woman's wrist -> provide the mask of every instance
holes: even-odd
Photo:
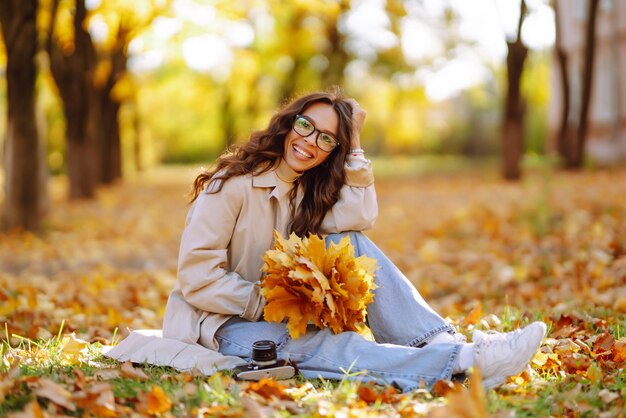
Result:
[[[364,150],[361,146],[360,139],[360,135],[356,134],[354,134],[350,143],[349,155],[362,155],[364,154]]]

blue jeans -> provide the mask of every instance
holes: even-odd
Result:
[[[374,300],[367,308],[367,321],[376,342],[368,341],[355,332],[332,333],[329,329],[321,330],[310,324],[306,334],[297,339],[291,339],[284,323],[250,322],[238,317],[233,317],[217,331],[216,338],[220,346],[219,351],[224,354],[250,359],[252,354],[252,342],[259,340],[272,340],[276,342],[279,357],[296,361],[300,372],[307,378],[321,377],[331,379],[354,378],[395,384],[407,392],[423,385],[429,387],[439,379],[450,379],[461,345],[456,343],[431,344],[419,347],[433,336],[443,332],[454,333],[454,328],[430,308],[415,288],[393,263],[363,233],[351,232],[326,236],[326,243],[337,242],[348,233],[357,256],[366,255],[377,260],[379,268],[376,272],[375,281],[378,287],[374,292]]]

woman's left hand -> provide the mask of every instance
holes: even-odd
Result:
[[[355,99],[351,98],[346,101],[352,106],[352,121],[353,125],[351,137],[351,149],[360,149],[360,134],[366,115],[366,111],[363,109],[361,107]]]

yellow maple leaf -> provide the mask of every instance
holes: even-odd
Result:
[[[151,389],[149,392],[145,393],[140,396],[140,402],[137,406],[137,410],[142,413],[153,416],[162,414],[170,410],[172,405],[172,402],[164,391],[160,387],[155,385]]]
[[[87,351],[89,344],[89,342],[76,338],[75,332],[67,335],[63,336],[60,342],[60,355],[65,364],[66,363],[73,364],[82,360],[87,356]]]

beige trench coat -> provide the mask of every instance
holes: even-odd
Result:
[[[282,161],[275,169],[259,175],[238,176],[225,181],[221,191],[213,194],[210,188],[200,194],[189,211],[180,246],[177,282],[169,298],[164,316],[163,339],[144,341],[137,332],[117,346],[106,354],[110,357],[138,362],[150,362],[163,356],[145,353],[145,344],[150,344],[152,351],[175,352],[181,348],[173,349],[170,341],[195,345],[199,344],[213,351],[216,362],[222,368],[228,364],[218,351],[218,344],[214,336],[219,327],[235,314],[253,322],[260,319],[265,302],[259,291],[263,253],[272,247],[274,229],[286,236],[290,216],[288,195],[297,174]],[[361,157],[349,157],[346,166],[346,183],[340,192],[340,198],[323,220],[322,233],[333,233],[354,230],[362,231],[371,227],[378,213],[371,162]],[[181,369],[188,369],[189,359],[181,355],[159,361],[159,365],[168,365]],[[233,364],[242,363],[239,358],[231,358]],[[202,371],[209,375],[211,371],[205,366]],[[297,204],[302,197],[297,195]],[[134,355],[140,350],[141,356]]]

